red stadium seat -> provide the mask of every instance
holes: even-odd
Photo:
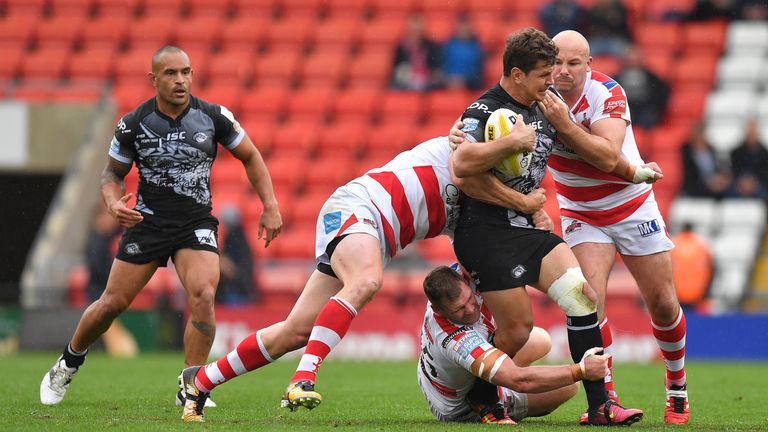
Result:
[[[243,87],[247,86],[253,79],[253,65],[256,61],[255,55],[251,52],[243,52],[227,51],[229,52],[220,53],[215,56],[215,61],[208,62],[208,80],[212,82],[220,82],[235,83]]]
[[[673,87],[677,88],[681,86],[699,88],[711,88],[714,83],[716,73],[718,56],[710,54],[700,54],[698,55],[691,55],[678,58],[676,63],[673,67],[672,75],[673,79]]]
[[[320,210],[331,194],[323,191],[305,193],[294,196],[293,200],[296,205],[293,214],[293,222],[292,226],[297,227],[313,227],[317,220]],[[333,187],[342,186],[338,184]]]
[[[440,236],[433,238],[418,242],[418,247],[420,255],[426,260],[435,265],[448,265],[457,261],[450,240],[447,236]]]
[[[362,150],[365,144],[364,140],[369,130],[370,126],[356,121],[350,122],[335,122],[322,129],[318,141],[318,154],[328,156],[338,156],[342,158],[351,156],[356,157]]]
[[[324,6],[323,7],[324,0],[281,0],[280,4],[282,8],[282,14],[289,16],[306,16],[314,18],[320,16]]]
[[[440,14],[426,15],[425,34],[433,40],[439,43],[444,43],[451,37],[455,29],[455,15],[445,15],[441,13]]]
[[[7,16],[0,20],[0,48],[26,49],[31,43],[33,35],[39,19],[37,16],[11,17]]]
[[[678,15],[683,16],[692,10],[696,0],[651,0],[647,2],[647,17],[651,20],[661,20],[670,15]]]
[[[6,15],[14,19],[22,17],[38,17],[42,16],[46,6],[47,0],[5,0],[4,4]]]
[[[309,277],[309,273],[304,266],[299,267],[286,265],[275,266],[257,273],[258,286],[266,295],[265,301],[277,297],[287,296],[292,305],[302,291]],[[267,249],[276,249],[275,245],[279,243],[281,237],[278,237],[274,244]],[[264,250],[263,241],[260,244],[260,249]]]
[[[369,2],[365,1],[333,0],[325,0],[324,3],[326,10],[326,15],[332,18],[346,18],[356,20],[362,20],[369,11]]]
[[[512,16],[516,18],[521,17],[529,17],[538,20],[538,14],[540,9],[550,1],[548,0],[530,0],[532,1],[516,2],[511,4],[510,16]],[[541,26],[533,26],[537,28],[541,28]]]
[[[118,108],[117,115],[121,116],[132,110],[137,106],[153,96],[155,92],[148,81],[142,82],[134,82],[136,81],[122,84],[118,84],[113,88],[112,97],[117,105]]]
[[[591,66],[591,68],[612,77],[616,75],[620,71],[621,67],[621,61],[615,57],[609,56],[600,56],[598,57],[594,57]]]
[[[635,28],[634,34],[636,43],[642,48],[645,53],[653,53],[663,52],[669,55],[677,52],[680,47],[681,41],[681,32],[679,24],[672,22],[656,22],[652,21],[639,23]]]
[[[133,21],[128,28],[127,42],[132,50],[141,49],[154,51],[163,46],[172,43],[174,35],[174,31],[177,26],[177,20],[169,20],[166,16],[160,15],[151,15],[138,20]]]
[[[268,48],[271,52],[292,51],[302,51],[306,46],[309,39],[310,32],[317,22],[314,17],[299,16],[270,21],[265,21],[266,27],[264,31],[265,41]]]
[[[427,122],[420,124],[414,134],[414,141],[413,145],[415,145],[439,136],[447,136],[452,125],[461,113],[450,115],[444,115],[444,117],[430,117]]]
[[[141,0],[141,15],[145,17],[163,17],[166,19],[173,19],[181,15],[182,10],[185,0]]]
[[[300,74],[300,80],[303,87],[321,87],[336,88],[340,83],[347,68],[348,58],[344,53],[338,53],[335,55],[326,55],[321,53],[320,55],[311,55],[302,62]]]
[[[266,118],[269,119],[275,119],[279,117],[283,117],[285,110],[285,102],[288,98],[289,92],[285,87],[259,87],[250,90],[243,95],[241,103],[241,109],[243,116],[252,119]]]
[[[362,27],[360,34],[360,46],[365,50],[376,52],[388,52],[391,57],[394,48],[404,32],[405,20],[401,17],[376,17]]]
[[[128,82],[137,83],[148,83],[147,75],[151,70],[151,58],[154,52],[149,49],[144,49],[140,50],[123,53],[116,58],[114,74],[114,78],[117,83],[124,83]]]
[[[366,149],[366,154],[383,153],[393,156],[402,151],[411,148],[417,144],[414,136],[415,130],[412,123],[397,121],[392,121],[388,122],[376,122],[368,135]]]
[[[414,92],[389,92],[384,95],[381,105],[381,113],[382,121],[400,121],[413,124],[420,121],[425,112],[424,107],[425,98],[422,93]]]
[[[254,52],[260,46],[263,41],[264,31],[267,27],[266,20],[263,16],[237,15],[233,20],[226,22],[221,31],[220,42],[222,51],[240,53]]]
[[[722,53],[725,41],[726,23],[721,21],[709,21],[707,22],[696,22],[688,23],[682,27],[682,36],[684,52],[688,55],[696,54],[718,56]]]
[[[309,118],[313,118],[322,121],[327,117],[331,109],[332,100],[335,94],[333,88],[323,87],[305,87],[295,91],[287,101],[287,114],[290,119],[296,120]]]
[[[30,102],[51,102],[56,85],[53,81],[38,81],[32,80],[30,81],[24,81],[13,89],[11,97],[12,99]]]
[[[69,81],[67,84],[55,88],[50,98],[55,102],[70,103],[94,103],[100,100],[104,95],[104,84],[102,83]]]
[[[489,14],[485,15],[473,15],[471,19],[473,28],[478,39],[486,53],[493,53],[503,48],[507,31],[504,27],[500,17],[496,14]]]
[[[275,257],[285,259],[299,259],[310,260],[314,258],[315,252],[315,225],[308,227],[295,227],[282,233],[274,245],[277,249]]]
[[[311,41],[317,46],[332,46],[351,47],[357,45],[361,27],[361,20],[342,17],[340,18],[333,18],[322,21],[315,25],[309,35]]]
[[[230,5],[228,0],[213,2],[209,0],[186,0],[186,4],[189,16],[196,17],[212,17],[225,18],[230,11]]]
[[[377,89],[384,88],[390,79],[392,67],[392,52],[388,51],[384,52],[373,52],[365,54],[361,54],[352,59],[349,67],[347,84],[349,88],[365,87]]]
[[[218,81],[218,82],[207,85],[202,91],[195,93],[193,88],[193,94],[211,103],[222,105],[239,117],[241,96],[243,92],[242,87],[239,83],[235,82]]]
[[[663,52],[657,52],[654,50],[644,50],[644,62],[646,67],[663,79],[668,80],[671,74],[673,64],[672,57],[669,53]]]
[[[306,157],[296,156],[301,154],[297,153],[293,155],[281,157],[282,156],[273,155],[266,161],[273,184],[274,189],[286,192],[294,193],[301,189],[304,185],[305,177],[304,167],[308,166],[308,162]]]
[[[299,56],[299,51],[294,51],[284,52],[276,51],[263,55],[259,57],[254,71],[254,78],[255,84],[261,87],[274,86],[281,86],[286,87],[291,85],[295,79],[300,65]]]
[[[84,26],[81,39],[82,50],[98,49],[104,48],[116,51],[125,41],[128,32],[128,28],[130,21],[126,20],[119,16],[105,15],[90,21]]]
[[[401,0],[397,1],[385,0],[371,0],[373,11],[377,18],[388,17],[398,18],[400,19],[404,18],[416,8],[419,0]]]
[[[22,78],[29,80],[41,79],[50,80],[57,80],[61,78],[68,62],[70,58],[69,52],[61,49],[49,49],[35,51],[26,55],[22,60],[21,73]]]
[[[373,117],[376,108],[381,95],[381,91],[375,88],[357,87],[359,88],[348,89],[337,94],[333,101],[334,105],[333,110],[336,121],[356,121],[365,124]]]
[[[427,94],[425,108],[427,115],[430,119],[434,117],[438,117],[443,118],[447,116],[457,119],[474,100],[473,94],[467,91],[458,90],[454,91],[446,90],[448,91],[435,91]]]
[[[202,49],[209,50],[217,43],[225,23],[222,17],[215,15],[208,16],[197,16],[181,21],[180,25],[175,29],[175,44],[185,50],[194,47]]]
[[[103,18],[106,17],[112,17],[121,19],[127,22],[126,18],[132,18],[135,14],[140,0],[95,0],[96,9],[99,16]]]
[[[230,0],[232,8],[233,14],[236,17],[258,17],[271,18],[277,13],[279,6],[280,0]]]
[[[650,133],[649,140],[651,148],[651,154],[652,158],[656,158],[658,154],[665,153],[679,153],[681,148],[689,136],[689,127],[676,125],[669,125],[667,126],[658,126]],[[663,168],[665,174],[668,171]]]
[[[70,15],[64,15],[60,16],[56,16],[38,23],[36,35],[37,42],[37,49],[57,49],[70,50],[80,38],[83,29],[85,25],[85,20],[82,16]]]
[[[50,8],[49,12],[51,16],[67,16],[87,17],[92,14],[94,7],[94,0],[50,0]]]
[[[15,79],[19,71],[21,63],[25,53],[24,49],[20,47],[4,46],[0,46],[0,56],[3,60],[0,64],[0,80],[5,81]]]
[[[703,118],[704,110],[709,92],[703,89],[697,88],[688,89],[675,87],[672,91],[667,110],[666,116],[668,124],[676,124],[689,125],[694,122],[698,122]]]
[[[312,154],[316,148],[317,144],[317,140],[321,126],[318,121],[314,121],[299,120],[293,121],[289,120],[275,128],[271,135],[272,145],[272,156],[279,155],[301,155],[305,157]]]
[[[95,50],[83,51],[73,54],[68,66],[67,75],[70,79],[81,79],[104,80],[111,79],[113,74],[116,57],[115,51],[110,49],[93,49]]]

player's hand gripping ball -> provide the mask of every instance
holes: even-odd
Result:
[[[505,108],[500,108],[492,112],[486,123],[485,130],[485,141],[487,142],[496,140],[510,134],[515,126],[516,117],[516,113],[509,109]],[[511,154],[497,164],[492,170],[503,175],[503,180],[515,178],[524,174],[530,164],[532,156],[531,152],[524,151]]]

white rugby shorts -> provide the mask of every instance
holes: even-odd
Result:
[[[370,199],[363,197],[367,195],[363,186],[355,184],[341,186],[330,196],[321,209],[316,223],[316,238],[315,255],[318,263],[330,264],[330,258],[326,252],[327,247],[337,236],[355,233],[364,233],[372,235],[379,240],[383,267],[391,261],[389,249],[383,232],[380,214]]]
[[[594,243],[615,244],[618,252],[623,255],[636,256],[644,256],[671,250],[674,245],[668,234],[667,229],[656,202],[651,194],[646,200],[635,212],[625,219],[615,224],[603,226],[595,226],[581,220],[566,216],[561,216],[561,222],[563,238],[570,247],[585,243]]]

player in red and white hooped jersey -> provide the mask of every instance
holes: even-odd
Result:
[[[450,233],[458,216],[459,190],[482,200],[513,207],[526,197],[508,188],[491,174],[484,171],[473,177],[454,182],[448,164],[451,150],[446,136],[430,140],[402,153],[381,168],[374,169],[336,190],[321,209],[317,222],[316,245],[317,268],[310,276],[300,296],[286,320],[260,330],[245,339],[228,355],[206,366],[184,369],[182,376],[188,399],[182,418],[186,421],[203,421],[203,402],[213,388],[235,377],[266,365],[288,352],[306,346],[306,350],[283,398],[283,406],[293,409],[300,407],[315,408],[323,398],[314,390],[315,377],[323,360],[344,336],[357,313],[374,296],[381,286],[383,269],[396,253],[413,241]],[[530,144],[519,135],[513,134],[496,141],[501,152],[519,151]]]
[[[485,306],[470,277],[455,264],[450,267],[442,266],[433,270],[424,280],[424,289],[429,301],[426,308],[421,334],[421,354],[417,367],[418,382],[432,413],[438,420],[495,423],[516,423],[526,417],[546,415],[574,396],[578,390],[576,383],[581,378],[600,380],[607,372],[608,355],[587,355],[580,365],[537,367],[527,367],[534,361],[545,356],[551,347],[551,340],[545,330],[534,326],[528,340],[512,359],[491,344],[496,325],[489,309]],[[491,386],[491,391],[499,394],[499,402],[484,400],[480,386]]]
[[[564,238],[574,252],[590,284],[598,294],[598,309],[604,347],[611,353],[612,336],[604,308],[608,277],[617,251],[637,282],[651,316],[654,333],[667,367],[665,379],[667,397],[664,421],[673,424],[686,424],[689,418],[686,377],[684,366],[686,323],[674,289],[669,251],[673,246],[649,184],[630,184],[612,175],[613,163],[622,156],[638,167],[635,177],[642,176],[649,166],[643,166],[633,134],[629,109],[624,91],[615,80],[590,68],[589,44],[582,35],[573,31],[564,31],[553,38],[560,51],[553,74],[556,88],[563,97],[568,106],[552,98],[545,101],[543,110],[570,149],[560,146],[550,158],[549,165],[555,180]],[[606,386],[617,400],[610,373],[606,378]],[[576,126],[568,117],[568,107],[575,119],[583,128]],[[656,165],[650,167],[660,173]]]

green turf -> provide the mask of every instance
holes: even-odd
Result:
[[[328,361],[324,363],[317,387],[325,399],[320,407],[312,411],[286,412],[277,408],[280,395],[295,367],[296,361],[283,361],[234,380],[216,390],[213,397],[220,407],[206,410],[207,423],[203,424],[182,424],[179,409],[172,404],[180,361],[179,354],[143,355],[135,360],[115,360],[94,352],[75,379],[64,402],[54,408],[41,405],[38,398],[39,382],[56,357],[54,353],[0,358],[0,374],[4,409],[0,415],[0,431],[115,431],[130,430],[145,431],[206,430],[295,431],[299,430],[368,431],[391,430],[480,430],[490,426],[439,423],[432,418],[416,383],[414,362],[389,363]],[[693,431],[768,430],[768,364],[702,363],[688,364],[693,420],[686,429]],[[662,421],[663,405],[663,365],[617,365],[615,372],[624,404],[644,409],[647,417],[631,428],[647,430],[674,429],[666,427]],[[585,430],[574,425],[586,403],[581,393],[549,417],[526,420],[517,430]]]

